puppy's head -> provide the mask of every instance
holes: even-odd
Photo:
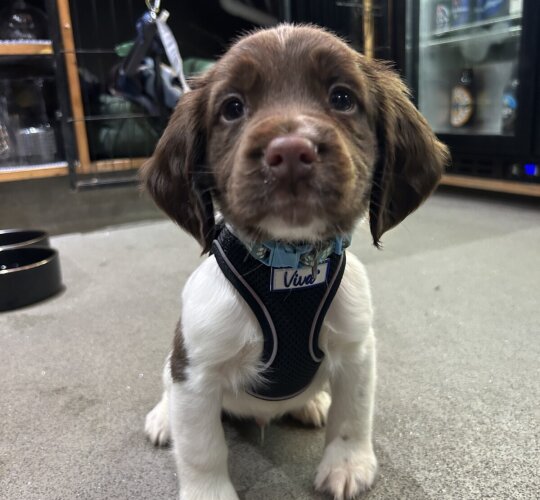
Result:
[[[382,63],[367,60],[333,35],[315,27],[282,25],[276,28],[256,32],[239,40],[209,71],[192,83],[192,90],[182,97],[152,157],[142,169],[143,179],[158,205],[175,221],[194,236],[208,252],[213,238],[215,203],[227,221],[253,240],[280,239],[291,241],[321,240],[352,231],[357,220],[369,211],[370,227],[374,243],[378,244],[382,234],[400,222],[426,198],[437,184],[447,159],[447,151],[409,100],[407,90],[396,75]]]

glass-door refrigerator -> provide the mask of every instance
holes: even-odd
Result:
[[[393,33],[402,33],[404,40],[395,44],[396,49],[393,55],[413,92],[415,103],[441,139],[451,147],[453,162],[448,173],[455,176],[516,181],[540,192],[540,148],[536,143],[540,136],[540,70],[538,46],[540,42],[540,0],[396,0],[388,2],[388,15],[393,18]]]

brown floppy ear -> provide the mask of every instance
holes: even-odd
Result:
[[[141,170],[142,181],[159,207],[173,220],[196,238],[203,248],[203,253],[209,252],[214,236],[215,223],[209,176],[204,170],[206,134],[204,128],[205,104],[205,84],[199,80],[193,89],[182,96],[152,156],[143,166]]]
[[[409,92],[396,73],[382,62],[371,61],[363,63],[369,67],[367,72],[375,86],[377,108],[377,135],[379,146],[379,156],[373,178],[370,201],[370,228],[374,244],[379,248],[381,235],[399,223],[422,203],[436,187],[449,160],[448,148],[438,140],[425,119],[418,111],[409,99]]]

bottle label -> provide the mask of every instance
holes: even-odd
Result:
[[[450,11],[447,5],[443,4],[437,4],[435,11],[435,24],[436,30],[441,31],[449,29],[450,25]]]
[[[451,12],[452,16],[452,22],[453,26],[457,27],[465,24],[469,22],[470,18],[470,0],[452,0],[452,8]]]
[[[495,16],[504,15],[508,13],[508,0],[484,0],[484,4],[483,13],[484,18],[488,19]]]
[[[515,96],[511,94],[504,94],[503,96],[501,118],[502,116],[502,133],[511,133],[513,130],[516,117],[517,105],[517,101]]]
[[[460,86],[456,86],[452,91],[450,121],[451,125],[455,127],[461,127],[467,124],[471,120],[474,109],[474,102],[473,97],[470,91],[464,87]]]
[[[476,21],[481,21],[483,20],[484,12],[484,1],[486,0],[476,0],[476,1],[473,8],[473,20]]]
[[[515,111],[517,108],[517,101],[515,97],[511,94],[505,94],[503,97],[503,105],[506,110],[508,110],[509,113]]]

